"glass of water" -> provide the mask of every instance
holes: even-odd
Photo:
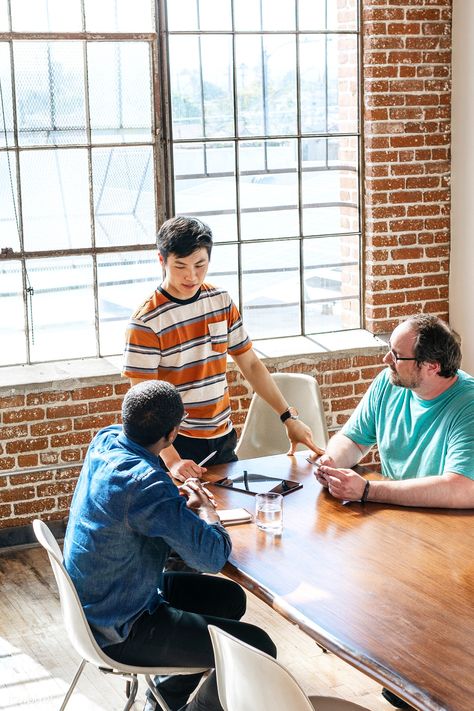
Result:
[[[282,507],[283,498],[281,494],[269,492],[265,493],[257,494],[255,498],[255,519],[258,528],[269,533],[280,534],[283,528]]]

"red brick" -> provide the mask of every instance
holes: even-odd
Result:
[[[10,489],[0,491],[0,502],[7,503],[5,502],[25,501],[23,500],[33,499],[35,496],[35,489],[33,486],[27,487],[21,487],[17,486],[16,488]]]
[[[75,432],[59,435],[55,435],[51,437],[51,446],[54,448],[58,448],[69,447],[73,445],[89,444],[92,438],[89,432]]]
[[[113,395],[113,386],[107,384],[105,385],[99,385],[86,387],[72,391],[72,400],[88,400],[96,398],[104,398]]]
[[[6,409],[10,408],[21,407],[25,405],[25,395],[14,395],[12,396],[0,397],[0,410]]]
[[[28,427],[25,423],[20,425],[14,425],[10,426],[0,427],[0,439],[3,440],[12,439],[22,437],[27,435],[28,431]]]
[[[70,508],[72,500],[72,494],[68,496],[62,496],[58,497],[57,503],[58,507],[61,511],[68,511]]]
[[[414,314],[422,312],[422,304],[413,302],[409,304],[391,307],[389,309],[389,314],[390,318],[408,317]]]
[[[54,465],[58,463],[59,459],[59,453],[57,452],[46,452],[40,454],[40,458],[41,464],[46,465]]]
[[[47,417],[50,419],[69,418],[87,414],[87,404],[78,404],[72,405],[67,405],[55,407],[47,407]]]
[[[64,462],[68,462],[79,461],[81,460],[81,456],[80,451],[73,449],[63,450],[61,453],[61,460]]]
[[[12,506],[8,504],[3,504],[5,505],[0,505],[0,528],[4,528],[10,525],[9,520],[10,515],[11,517],[12,511]]]
[[[351,397],[353,398],[334,399],[331,403],[331,411],[335,412],[340,411],[346,410],[353,411],[356,407],[359,401],[359,398]]]
[[[28,393],[26,396],[26,405],[34,405],[49,404],[53,402],[64,401],[68,400],[71,394],[67,391],[52,391],[50,392]]]
[[[64,432],[72,430],[72,419],[66,419],[64,420],[58,420],[48,421],[36,424],[30,426],[31,435],[35,436],[39,436],[52,434],[56,434],[60,432]]]
[[[76,482],[64,481],[62,482],[54,482],[42,484],[37,486],[37,493],[38,497],[47,497],[56,496],[60,494],[68,494],[73,492],[75,488]]]
[[[117,395],[124,395],[130,388],[130,383],[128,382],[120,382],[122,383],[115,384],[114,387],[114,393]]]
[[[113,413],[106,414],[100,414],[81,417],[74,420],[74,430],[97,430],[115,423],[117,422],[118,415]],[[64,445],[55,445],[59,447]]]
[[[36,514],[48,511],[50,511],[55,508],[55,498],[46,499],[36,500],[20,503],[14,504],[13,509],[15,515],[21,515]]]
[[[109,412],[121,412],[122,403],[122,399],[111,398],[107,400],[99,400],[93,401],[89,403],[88,408],[90,414],[94,413]]]
[[[48,442],[47,438],[32,438],[23,440],[11,441],[6,444],[6,452],[10,454],[15,454],[13,453],[32,451],[46,449],[48,446]]]
[[[60,481],[72,479],[76,482],[80,472],[81,466],[76,466],[72,465],[70,468],[58,470],[55,476],[55,480]]]
[[[43,419],[45,415],[44,409],[40,408],[25,408],[20,410],[11,410],[4,412],[3,417],[4,424],[13,423],[26,422],[38,420]]]
[[[20,454],[17,459],[19,468],[35,467],[38,466],[38,454]]]

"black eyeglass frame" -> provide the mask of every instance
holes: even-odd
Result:
[[[417,361],[418,359],[414,357],[401,357],[396,354],[393,350],[394,349],[388,349],[388,351],[391,355],[395,362],[402,361]]]

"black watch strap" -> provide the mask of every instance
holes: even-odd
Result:
[[[285,423],[288,419],[292,419],[297,420],[298,418],[298,414],[297,410],[293,407],[289,406],[280,416],[281,423]]]

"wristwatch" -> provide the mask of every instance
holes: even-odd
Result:
[[[284,423],[289,419],[297,420],[299,417],[298,412],[295,408],[290,406],[280,415],[280,419],[282,423]]]

